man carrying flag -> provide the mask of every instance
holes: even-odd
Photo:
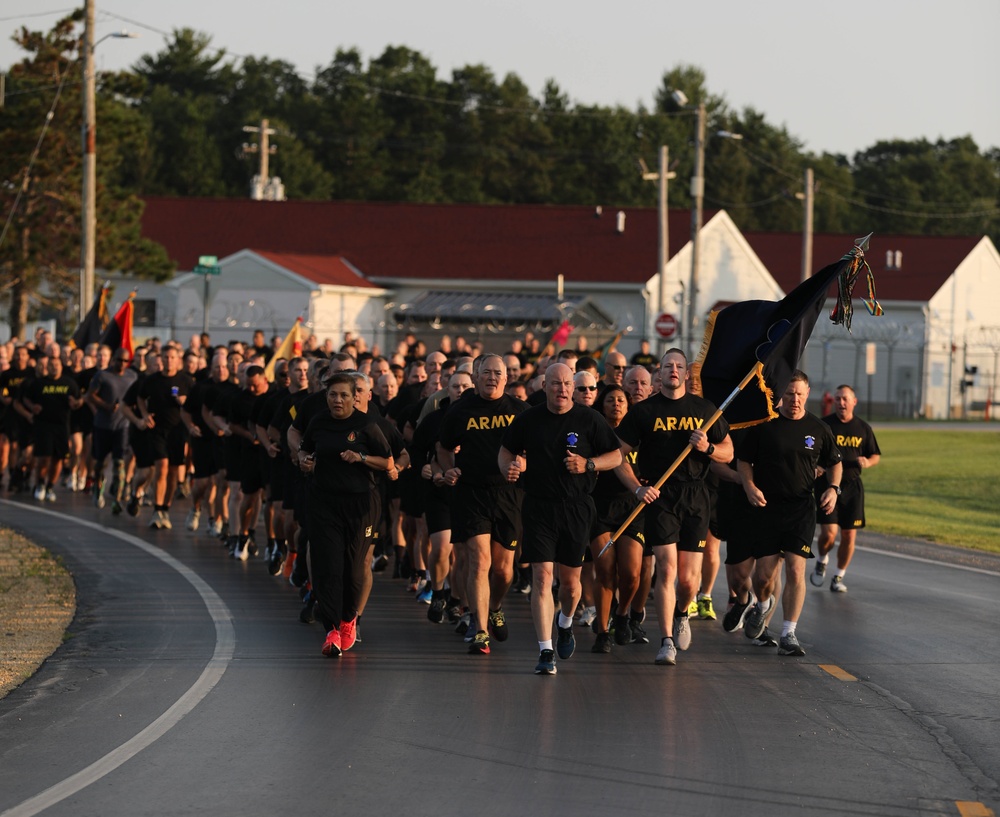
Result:
[[[646,512],[645,527],[646,548],[651,550],[656,562],[655,603],[661,629],[661,646],[654,661],[661,665],[676,665],[677,650],[685,650],[690,646],[691,634],[688,609],[700,587],[702,558],[706,543],[710,511],[709,493],[705,481],[711,461],[727,463],[733,458],[733,448],[725,419],[709,425],[716,408],[712,403],[689,392],[687,360],[681,349],[667,350],[661,361],[661,387],[658,393],[632,407],[617,429],[624,460],[634,450],[638,450],[637,464],[642,477],[641,483],[627,462],[617,469],[619,480],[633,492],[639,501],[651,506]],[[686,448],[698,453],[683,460],[661,490],[652,483]],[[620,599],[621,607],[632,601]]]

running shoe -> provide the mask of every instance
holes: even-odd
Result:
[[[781,637],[780,640],[777,653],[778,655],[799,656],[804,656],[805,652],[794,633],[790,633]]]
[[[596,608],[592,606],[587,606],[582,608],[581,613],[578,619],[581,626],[590,626],[596,619]]]
[[[427,613],[428,620],[435,624],[439,624],[443,622],[445,614],[445,610],[447,602],[445,598],[441,597],[432,600]]]
[[[536,675],[554,675],[558,672],[555,663],[553,650],[542,650],[539,655],[539,658],[534,671]]]
[[[351,649],[356,644],[356,633],[357,615],[349,621],[342,621],[339,629],[341,649],[345,652]]]
[[[775,602],[775,598],[773,595],[763,604],[759,602],[752,607],[748,613],[744,621],[744,635],[750,639],[754,639],[760,636],[766,625],[766,618],[774,606]]]
[[[698,609],[697,600],[695,599],[689,604],[688,611],[688,617],[698,617]]]
[[[475,639],[477,632],[479,632],[475,615],[470,615],[468,628],[466,630],[463,636],[464,642],[471,644]]]
[[[123,508],[119,500],[115,499],[112,503],[111,512],[113,516],[119,516],[123,512]]]
[[[49,502],[56,502],[56,494],[52,486],[48,486],[46,492],[45,499]]]
[[[94,506],[98,509],[102,509],[105,507],[106,503],[103,487],[104,486],[98,483],[94,486],[93,496]]]
[[[654,663],[658,665],[676,665],[677,659],[677,648],[671,638],[665,638],[656,656]]]
[[[154,512],[149,524],[149,527],[155,529],[161,529],[161,511],[158,510]]]
[[[416,595],[416,602],[421,603],[430,604],[433,597],[433,589],[428,581]]]
[[[329,631],[326,637],[322,650],[323,655],[329,657],[338,657],[342,654],[341,639],[339,630],[335,628]]]
[[[631,633],[631,643],[636,644],[648,644],[649,640],[648,636],[642,625],[642,619],[638,619],[631,615],[629,625]]]
[[[843,581],[842,577],[834,576],[831,582],[830,590],[835,593],[844,593],[848,592],[847,588]]]
[[[560,659],[565,660],[569,659],[574,654],[576,647],[576,643],[572,626],[567,628],[557,627],[558,632],[556,649]]]
[[[138,516],[141,500],[141,496],[133,495],[129,500],[126,507],[127,512],[129,516],[134,517]]]
[[[817,561],[813,571],[810,575],[810,583],[817,587],[821,587],[824,583],[827,563]]]
[[[461,615],[456,625],[455,630],[456,633],[464,636],[469,629],[471,617],[470,612],[463,612]]]
[[[487,631],[478,631],[470,643],[469,650],[469,654],[490,654],[490,640]]]
[[[723,621],[723,629],[727,632],[733,632],[743,628],[746,616],[754,603],[756,602],[756,598],[752,591],[748,591],[748,599],[746,603],[739,603],[738,600],[733,602],[726,614]]]
[[[46,497],[46,489],[44,485],[38,485],[34,492],[34,498],[38,501],[44,501]]]
[[[192,508],[187,515],[186,524],[186,529],[191,532],[194,532],[198,530],[200,525],[200,518],[201,514],[199,509]]]
[[[610,634],[607,631],[598,633],[594,644],[591,649],[591,653],[606,654],[610,654],[612,650],[612,642]]]
[[[389,559],[387,555],[383,554],[374,558],[372,566],[373,572],[384,572],[389,564]]]
[[[270,576],[277,576],[281,573],[285,558],[283,548],[279,543],[275,543],[272,549],[267,568]]]
[[[489,631],[498,642],[503,642],[507,640],[509,633],[509,629],[505,619],[504,613],[502,608],[495,611],[489,611],[488,618]]]
[[[449,624],[457,624],[460,622],[462,614],[460,606],[456,603],[446,603],[446,613]]]
[[[614,639],[616,644],[621,645],[626,645],[632,642],[633,635],[628,615],[614,615]]]
[[[233,558],[243,561],[247,561],[250,557],[250,539],[248,537],[239,541],[233,553]]]
[[[767,647],[774,647],[778,646],[778,642],[770,632],[766,626],[762,633],[756,639],[752,639],[750,643],[754,646]]]
[[[691,642],[691,637],[690,616],[679,616],[675,615],[673,622],[673,639],[677,649],[683,651],[689,649]]]
[[[717,620],[711,596],[699,596],[696,601],[697,613],[698,620]]]
[[[312,624],[315,620],[315,615],[314,613],[316,601],[315,597],[312,593],[308,593],[304,599],[304,603],[299,615],[300,622],[307,624]]]
[[[221,518],[216,518],[212,523],[210,527],[206,529],[206,535],[219,537],[221,535],[223,530],[223,523]]]

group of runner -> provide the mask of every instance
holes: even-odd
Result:
[[[828,557],[841,537],[831,590],[842,593],[857,530],[865,525],[861,470],[877,464],[880,454],[872,429],[852,412],[858,399],[847,384],[836,389],[834,413],[821,419],[807,412],[808,377],[797,371],[782,396],[777,419],[733,432],[711,403],[691,392],[687,356],[672,348],[658,362],[645,347],[630,360],[613,350],[602,361],[567,349],[532,368],[520,342],[503,354],[424,349],[409,337],[391,357],[350,338],[338,351],[277,360],[259,332],[253,344],[148,343],[131,359],[125,349],[63,350],[49,339],[0,352],[0,458],[5,488],[30,491],[37,501],[54,501],[60,488],[91,491],[95,506],[136,518],[151,505],[150,528],[172,529],[172,503],[189,502],[185,528],[217,537],[231,556],[244,561],[258,556],[259,527],[268,571],[301,589],[301,621],[319,620],[324,628],[323,655],[337,656],[356,645],[375,572],[389,568],[426,604],[429,622],[452,624],[471,654],[485,655],[510,636],[503,605],[510,593],[528,593],[539,656],[534,672],[549,676],[576,651],[576,631],[589,624],[595,635],[592,652],[607,654],[616,646],[648,644],[646,606],[651,587],[660,634],[654,663],[672,666],[692,642],[691,618],[716,619],[711,592],[720,568],[720,541],[727,541],[725,565],[729,597],[722,627],[789,656],[805,654],[796,633],[809,578],[816,587],[825,582]],[[768,628],[781,598],[783,623],[776,638]]]

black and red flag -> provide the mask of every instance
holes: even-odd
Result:
[[[767,422],[777,416],[776,407],[796,368],[832,286],[838,284],[837,303],[829,319],[850,329],[851,314],[851,293],[861,270],[867,270],[869,295],[865,302],[872,315],[882,315],[882,309],[875,298],[874,281],[864,256],[868,240],[867,236],[839,261],[824,268],[802,283],[780,301],[753,300],[737,303],[709,315],[701,350],[691,372],[694,389],[716,405],[722,407],[730,427],[739,428]],[[754,373],[748,385],[727,404],[734,389],[752,369]]]

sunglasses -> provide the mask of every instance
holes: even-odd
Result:
[[[624,365],[611,365],[609,364],[607,368],[617,371],[624,371],[627,367]]]
[[[581,393],[586,392],[596,391],[598,386],[577,386],[576,391]]]

